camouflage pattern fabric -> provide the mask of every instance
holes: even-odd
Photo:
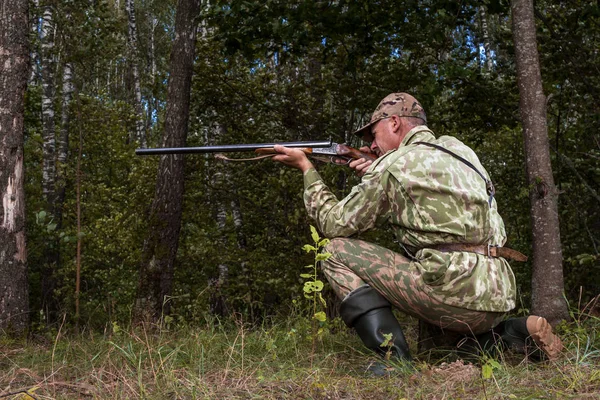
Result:
[[[489,179],[488,175],[473,151],[454,137],[444,136],[437,139],[426,126],[419,126],[408,132],[398,149],[390,151],[375,161],[364,176],[360,184],[354,187],[349,195],[340,201],[328,188],[314,168],[305,172],[304,179],[305,188],[304,199],[309,216],[315,220],[318,229],[328,238],[349,237],[376,227],[390,225],[397,240],[413,257],[408,264],[415,280],[419,282],[422,291],[438,303],[463,309],[499,313],[507,312],[515,307],[516,289],[514,274],[506,260],[465,252],[446,253],[428,249],[427,245],[457,243],[503,245],[506,240],[504,225],[498,213],[495,200],[490,205],[484,181],[475,171],[454,157],[439,150],[414,143],[419,141],[433,143],[448,149],[469,161]],[[364,279],[361,268],[356,270],[349,266],[347,279]]]
[[[378,121],[393,115],[420,118],[426,125],[427,121],[426,114],[421,104],[412,95],[405,93],[392,93],[384,98],[378,105],[371,117],[370,122],[353,133],[360,137],[366,134],[370,135],[371,127]]]
[[[452,332],[478,334],[488,331],[502,321],[505,313],[470,310],[446,304],[429,295],[427,288],[416,265],[404,256],[383,247],[361,240],[346,238],[334,238],[324,250],[333,254],[330,258],[322,263],[322,270],[337,296],[343,299],[352,291],[366,284],[370,285],[401,311]]]

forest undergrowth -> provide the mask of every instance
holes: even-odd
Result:
[[[313,346],[314,331],[307,317],[291,315],[285,319],[256,326],[248,325],[239,315],[223,322],[208,317],[202,327],[155,327],[151,329],[123,327],[113,323],[103,334],[83,330],[78,335],[61,326],[54,332],[40,332],[23,341],[0,337],[0,398],[13,399],[330,399],[531,399],[597,398],[600,391],[600,340],[597,336],[600,319],[588,316],[576,316],[575,321],[557,328],[566,348],[558,360],[533,363],[517,354],[505,353],[498,359],[484,358],[464,362],[450,349],[415,355],[414,369],[391,363],[386,377],[373,377],[366,368],[376,360],[353,333],[337,319],[326,322]],[[403,321],[409,342],[416,348],[416,321]]]

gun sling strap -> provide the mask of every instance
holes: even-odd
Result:
[[[471,252],[492,257],[500,257],[522,262],[527,261],[527,256],[515,250],[509,248],[487,245],[462,244],[458,243],[454,244],[427,245],[428,248],[444,252]],[[486,185],[486,191],[489,196],[489,205],[491,206],[495,191],[493,183],[488,179],[470,162],[462,157],[447,149],[436,144],[425,142],[415,142],[415,144],[428,146],[437,149],[446,153],[457,159],[475,171],[484,181]]]

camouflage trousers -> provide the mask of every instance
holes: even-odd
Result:
[[[352,291],[367,284],[376,290],[402,312],[449,331],[460,333],[482,333],[489,330],[502,321],[505,313],[470,310],[448,305],[429,296],[422,288],[424,284],[413,262],[400,254],[378,245],[360,240],[344,238],[334,238],[324,249],[333,255],[321,264],[322,270],[337,296],[342,299]]]

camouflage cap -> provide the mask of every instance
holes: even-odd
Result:
[[[370,122],[356,131],[355,134],[361,137],[365,134],[370,132],[372,125],[381,120],[389,117],[393,115],[404,117],[413,117],[420,118],[425,124],[427,123],[425,111],[419,102],[412,96],[406,93],[392,93],[385,97],[379,104],[372,115]]]

